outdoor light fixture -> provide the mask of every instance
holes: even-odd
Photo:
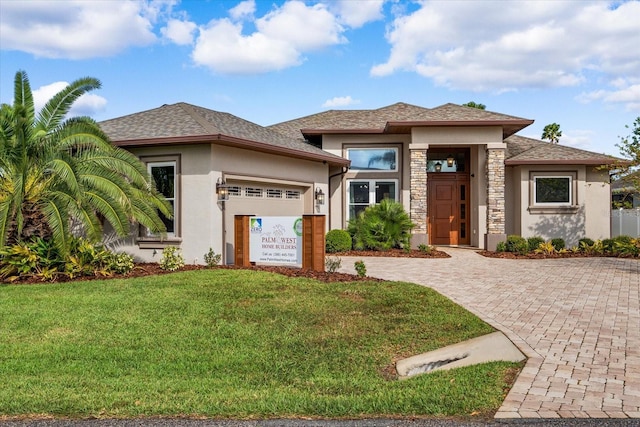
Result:
[[[442,166],[443,165],[439,162],[438,161],[435,165],[435,171],[437,172],[441,172]]]
[[[325,195],[322,190],[323,189],[317,188],[315,192],[315,199],[317,204],[320,205],[324,205],[325,201]]]
[[[455,160],[452,154],[451,154],[447,157],[446,162],[447,160],[447,166],[449,167],[453,167],[454,163],[454,159]]]
[[[218,178],[216,185],[216,193],[218,197],[218,201],[219,201],[223,202],[228,200],[229,198],[229,186],[227,185],[225,180],[221,178]]]

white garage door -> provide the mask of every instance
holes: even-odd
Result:
[[[228,180],[229,190],[229,199],[225,204],[225,232],[226,262],[229,264],[234,262],[234,239],[233,228],[235,215],[280,216],[295,216],[304,214],[304,196],[307,188],[260,182],[238,181]]]

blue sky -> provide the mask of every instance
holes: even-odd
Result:
[[[473,101],[485,104],[488,110],[536,120],[519,134],[539,139],[545,124],[558,122],[563,132],[560,144],[616,155],[619,137],[630,133],[627,128],[640,114],[640,1],[413,1],[385,0],[298,1],[138,0],[0,0],[0,102],[12,103],[14,72],[26,70],[38,104],[78,77],[91,76],[101,80],[103,88],[78,101],[75,112],[103,120],[182,101],[233,114],[264,126],[330,109],[374,109],[400,101],[430,108],[451,102],[460,104]]]

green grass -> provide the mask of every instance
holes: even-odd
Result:
[[[505,377],[517,364],[491,363],[397,381],[388,375],[395,360],[491,332],[490,326],[430,289],[407,283],[379,282],[325,283],[261,272],[215,269],[135,279],[0,287],[0,415],[46,414],[75,417],[101,416],[118,417],[176,415],[238,418],[315,416],[320,417],[455,416],[495,411],[504,397]]]

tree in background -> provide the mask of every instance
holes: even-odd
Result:
[[[0,105],[0,247],[38,237],[53,240],[54,245],[63,253],[67,252],[71,236],[71,223],[80,224],[87,237],[95,241],[101,239],[103,223],[109,223],[115,232],[123,236],[129,233],[132,222],[137,222],[153,231],[161,232],[166,230],[158,212],[171,217],[171,206],[156,190],[144,165],[131,153],[112,145],[97,123],[89,117],[65,118],[75,101],[84,94],[101,86],[99,80],[87,77],[76,80],[51,98],[36,115],[31,87],[26,72],[18,71],[15,76],[13,105],[4,104]]]
[[[548,140],[552,143],[556,144],[559,142],[559,138],[562,137],[562,132],[560,129],[560,125],[556,123],[552,123],[545,126],[542,134],[541,139]]]
[[[472,101],[469,102],[461,105],[465,106],[482,110],[483,110],[487,109],[485,105],[480,103],[476,103]]]
[[[638,116],[631,126],[625,124],[625,128],[631,129],[631,134],[620,138],[620,143],[616,144],[622,154],[628,161],[625,165],[611,165],[616,170],[615,175],[627,188],[634,189],[636,194],[640,194],[640,116]],[[627,205],[623,201],[623,206]]]

